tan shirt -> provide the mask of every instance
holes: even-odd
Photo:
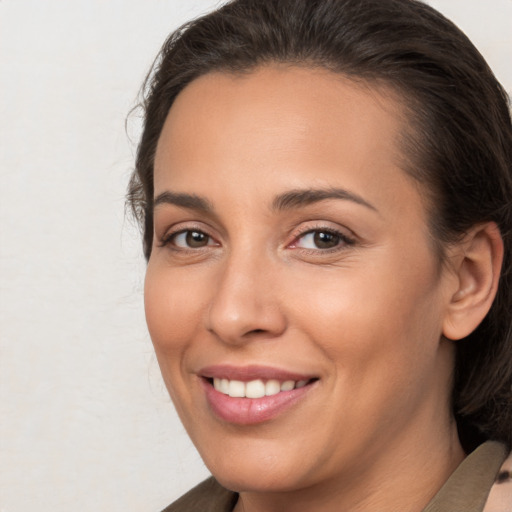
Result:
[[[489,441],[482,444],[463,461],[422,512],[512,512],[512,481],[510,477],[512,469],[512,455],[504,462],[506,455],[505,447],[499,442]],[[237,493],[231,492],[220,486],[213,478],[209,478],[190,491],[166,508],[161,512],[232,512],[238,498]]]

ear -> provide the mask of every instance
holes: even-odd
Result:
[[[455,253],[452,260],[456,286],[452,289],[450,300],[443,324],[443,333],[446,338],[453,340],[462,339],[475,330],[485,317],[490,309],[497,291],[504,251],[503,242],[499,229],[494,222],[489,222],[474,227],[455,247]]]

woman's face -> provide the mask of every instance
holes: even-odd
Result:
[[[445,313],[455,278],[439,264],[432,248],[421,190],[399,167],[402,114],[392,95],[366,87],[325,71],[270,65],[246,75],[210,74],[195,80],[178,96],[167,118],[157,149],[155,167],[154,243],[147,271],[145,293],[147,321],[163,377],[181,419],[210,470],[225,486],[238,490],[293,490],[338,477],[355,478],[364,472],[398,466],[416,451],[434,449],[432,435],[449,422],[449,392],[453,360],[450,346],[440,341]]]

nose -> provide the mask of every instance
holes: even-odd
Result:
[[[213,293],[207,315],[206,328],[224,343],[239,345],[255,339],[270,339],[279,337],[286,329],[287,324],[285,316],[280,306],[276,287],[275,270],[263,258],[251,253],[246,249],[243,254],[237,255],[233,254],[222,265],[216,287]]]

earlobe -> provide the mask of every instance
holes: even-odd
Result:
[[[462,339],[475,330],[485,317],[490,309],[497,291],[500,272],[504,254],[503,241],[499,229],[494,222],[488,222],[474,227],[457,246],[457,253],[455,267],[457,288],[451,295],[450,300],[443,324],[443,333],[446,338],[454,340]]]

